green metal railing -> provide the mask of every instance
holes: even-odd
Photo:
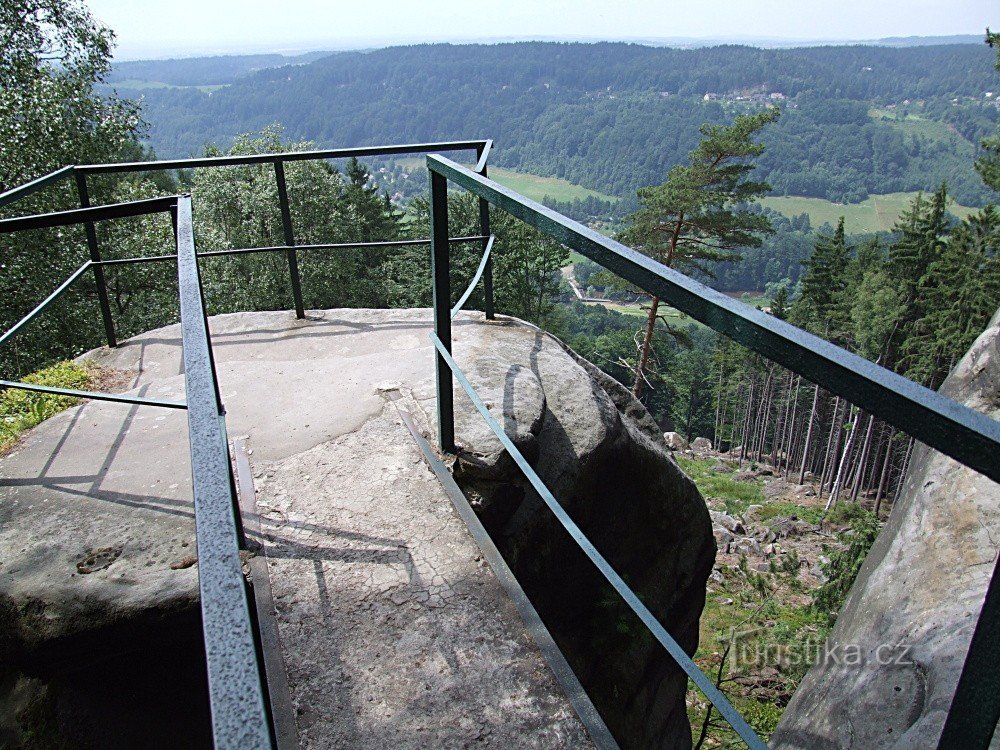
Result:
[[[1000,482],[1000,426],[999,422],[778,319],[732,299],[491,180],[441,156],[429,155],[426,163],[431,174],[432,266],[435,329],[432,338],[436,351],[438,437],[441,451],[455,452],[453,376],[545,504],[585,554],[690,679],[700,689],[748,746],[755,749],[767,747],[741,716],[575,524],[480,399],[452,355],[449,270],[447,193],[449,182],[507,212],[720,333],[803,376],[994,480]],[[996,590],[996,566],[938,747],[956,750],[988,747],[1000,715],[1000,596]]]

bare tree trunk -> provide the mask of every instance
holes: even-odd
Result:
[[[787,436],[785,442],[784,477],[787,482],[789,476],[790,469],[798,443],[798,431],[795,430],[795,422],[797,411],[799,393],[801,382],[801,376],[797,376],[794,394],[792,397],[792,406],[789,420],[787,424]]]
[[[883,494],[886,488],[886,484],[890,468],[890,461],[893,449],[893,432],[891,426],[888,430],[886,438],[886,450],[883,462],[876,495],[874,512],[878,515],[881,505]]]
[[[831,493],[826,506],[827,511],[836,504],[843,482],[843,477],[845,466],[848,462],[857,431],[855,423],[856,419],[854,416],[857,412],[856,407],[852,406],[848,411],[848,419],[853,420],[848,438],[845,442],[843,452],[837,467],[836,475],[831,489]]]
[[[819,491],[820,498],[829,480],[832,485],[834,469],[840,444],[841,431],[843,420],[839,415],[840,397],[835,398],[834,408],[823,466],[820,478]],[[847,409],[843,412],[847,414]]]
[[[657,314],[659,299],[657,296],[653,296],[647,321],[647,325],[640,353],[640,357],[637,366],[635,379],[633,389],[633,395],[638,399],[641,397],[645,381],[644,374],[648,361],[651,348],[651,344],[657,318]]]
[[[851,502],[856,503],[864,476],[866,463],[868,459],[873,431],[874,415],[869,415],[865,438],[863,443],[851,494]]]
[[[746,411],[744,419],[744,424],[741,444],[739,463],[741,467],[746,457],[747,449],[747,445],[749,441],[749,433],[752,411],[754,380],[751,372],[749,382],[749,386]]]
[[[814,387],[814,395],[809,416],[804,448],[802,458],[798,483],[801,486],[804,482],[804,477],[812,438],[818,403],[819,389],[818,383]]]

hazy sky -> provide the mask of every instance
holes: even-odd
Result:
[[[1000,28],[1000,0],[658,0],[485,0],[332,0],[173,0],[155,3],[132,0],[85,0],[96,16],[118,33],[118,58],[130,58],[213,52],[289,51],[427,41],[507,37],[578,37],[611,39],[665,37],[857,40],[891,36],[981,34],[987,25]]]

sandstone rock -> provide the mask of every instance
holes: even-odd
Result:
[[[693,652],[698,640],[698,623],[716,547],[707,507],[694,485],[673,462],[661,430],[630,392],[547,334],[524,326],[511,326],[488,340],[460,340],[457,357],[475,386],[511,433],[538,449],[529,459],[554,496],[687,651]],[[608,588],[515,467],[503,458],[498,442],[481,428],[481,418],[460,417],[456,437],[460,450],[454,477],[477,504],[477,511],[599,708],[614,706],[605,715],[623,747],[690,748],[690,731],[685,710],[686,679],[653,639],[608,638],[608,609],[598,606]],[[616,603],[613,612],[641,632],[643,626]],[[456,410],[469,408],[457,400]]]
[[[711,452],[713,448],[712,443],[709,439],[702,437],[696,437],[691,444],[691,448],[696,452],[702,453]]]
[[[719,548],[724,548],[735,539],[734,535],[724,527],[719,525],[713,525],[713,535]]]
[[[919,444],[914,450],[901,497],[894,506],[888,522],[863,565],[827,644],[832,647],[856,646],[865,657],[861,666],[827,660],[813,667],[798,688],[771,740],[774,748],[935,748],[958,680],[996,558],[996,539],[1000,538],[1000,490],[994,482]],[[1000,311],[942,386],[941,393],[997,418],[1000,414]],[[889,648],[894,658],[878,659]]]
[[[742,535],[746,533],[746,529],[740,520],[726,513],[710,510],[709,514],[713,523],[722,527],[734,534]]]
[[[663,436],[668,448],[674,451],[679,450],[683,451],[688,449],[689,445],[687,440],[677,432],[665,432]]]
[[[754,521],[760,520],[760,512],[763,508],[763,505],[757,504],[750,504],[742,515],[744,522],[748,523]]]

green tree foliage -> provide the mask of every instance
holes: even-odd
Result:
[[[845,292],[847,288],[847,273],[851,251],[846,242],[843,217],[841,217],[833,235],[818,234],[811,258],[803,262],[806,269],[801,281],[801,290],[793,312],[793,319],[798,325],[837,341],[842,340],[846,332],[848,311],[845,306]]]
[[[138,157],[141,125],[135,103],[97,93],[96,87],[109,72],[113,33],[95,20],[79,0],[12,0],[0,3],[0,147],[0,190],[5,190],[68,164],[110,161]],[[45,297],[58,283],[88,258],[82,227],[55,229],[0,236],[0,330],[6,330]],[[101,342],[102,332],[92,277],[84,277],[59,302],[0,353],[0,371],[16,377],[49,362],[74,355]],[[64,181],[3,209],[0,215],[38,213],[75,207],[79,198],[71,182]],[[95,186],[94,198],[101,201],[113,196],[120,181],[106,181]]]
[[[763,152],[764,145],[754,140],[760,130],[778,118],[780,111],[772,107],[754,115],[740,115],[728,126],[706,125],[702,128],[703,140],[690,155],[688,164],[674,167],[661,185],[639,189],[640,208],[628,218],[621,240],[669,267],[706,271],[705,261],[735,260],[738,248],[760,246],[762,234],[772,231],[767,216],[745,210],[743,206],[770,191],[769,184],[748,179],[754,168],[753,160]],[[657,311],[659,300],[654,295],[636,368],[633,393],[639,397],[648,379],[646,373],[652,339],[658,319]]]
[[[1000,125],[998,125],[996,134],[991,137],[982,139],[981,144],[984,152],[976,162],[975,167],[986,185],[995,191],[1000,191]],[[986,44],[993,48],[997,48],[997,55],[994,67],[1000,71],[1000,33],[992,32],[987,28],[986,39]]]
[[[368,170],[355,160],[348,164],[347,178],[322,161],[294,161],[284,165],[294,239],[301,244],[394,240],[402,237],[400,214],[370,182]],[[194,178],[193,192],[197,243],[203,250],[285,245],[276,177],[272,163],[198,169]],[[311,308],[350,307],[386,307],[390,302],[384,269],[390,250],[380,248],[299,252],[304,303]],[[289,265],[284,253],[264,253],[205,260],[203,272],[210,311],[287,309],[292,306]],[[242,135],[227,154],[277,153],[309,149],[309,142],[286,143],[278,126],[270,126],[257,136]],[[220,155],[218,149],[210,148],[205,155]]]
[[[129,100],[98,95],[93,88],[109,74],[114,34],[91,16],[82,2],[75,0],[6,0],[0,6],[0,143],[5,144],[0,154],[0,192],[68,164],[109,161],[116,159],[124,149],[132,148],[140,126],[137,105]]]
[[[560,289],[560,268],[568,263],[569,253],[565,247],[503,211],[493,208],[490,219],[491,231],[496,237],[493,252],[495,306],[497,310],[539,324],[547,323],[553,307],[553,297]],[[430,305],[429,257],[426,246],[402,254],[398,262],[411,270],[392,274],[401,279],[421,278],[419,285],[409,288],[420,294],[399,290],[411,304]],[[479,202],[472,194],[449,195],[449,229],[452,236],[469,236],[479,234]],[[481,258],[481,248],[478,242],[452,246],[452,292],[456,301],[473,276]],[[429,236],[429,203],[424,199],[417,199],[410,204],[415,216],[412,224],[414,233],[423,237]],[[466,304],[466,309],[482,309],[482,287],[481,283]]]

